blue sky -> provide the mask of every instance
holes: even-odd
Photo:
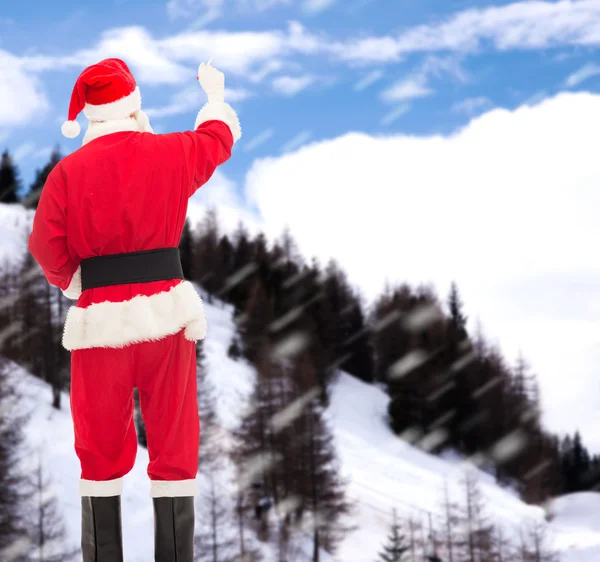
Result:
[[[600,265],[597,255],[600,168],[597,164],[600,141],[600,0],[520,1],[475,2],[464,0],[111,0],[84,4],[68,0],[3,2],[0,11],[0,143],[15,152],[26,184],[57,141],[65,152],[75,150],[81,142],[60,137],[74,81],[85,66],[109,56],[123,57],[132,69],[142,92],[143,104],[157,133],[189,129],[205,99],[195,79],[197,64],[210,58],[226,75],[226,98],[239,113],[244,135],[229,160],[193,200],[194,213],[214,203],[229,229],[241,219],[273,239],[289,226],[303,255],[324,262],[334,256],[370,303],[387,281],[429,282],[443,295],[454,279],[462,289],[472,330],[477,327],[513,361],[521,351],[540,378],[545,420],[549,428],[558,432],[580,430],[595,452],[600,452],[600,376]]]
[[[468,123],[471,118],[495,106],[514,108],[526,101],[568,88],[566,80],[589,64],[590,74],[570,86],[594,91],[600,84],[596,66],[596,41],[585,38],[591,25],[581,18],[598,17],[598,2],[489,2],[429,0],[165,0],[110,0],[86,3],[65,0],[42,2],[30,1],[4,3],[0,11],[0,64],[11,69],[8,84],[16,71],[12,98],[0,116],[0,130],[4,145],[17,152],[25,184],[31,181],[34,168],[42,163],[50,146],[58,142],[67,152],[76,149],[81,139],[65,140],[58,129],[67,109],[73,82],[85,65],[108,56],[118,56],[128,61],[141,86],[145,109],[150,109],[152,125],[159,131],[184,130],[192,125],[196,110],[204,99],[194,80],[196,65],[208,56],[225,72],[230,101],[239,111],[245,135],[223,172],[239,183],[255,158],[295,148],[307,142],[335,137],[351,130],[373,134],[447,134]]]

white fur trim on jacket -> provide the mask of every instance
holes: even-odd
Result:
[[[73,306],[69,309],[66,320],[62,343],[67,350],[73,350],[100,347],[107,348],[120,348],[131,344],[161,339],[166,336],[175,334],[185,328],[185,338],[191,341],[204,339],[207,327],[202,300],[191,283],[187,281],[182,281],[171,289],[151,296],[138,295],[125,302],[104,302],[93,304],[85,308]]]
[[[158,497],[188,497],[197,495],[197,485],[195,479],[188,479],[190,480],[170,481],[165,481],[151,480],[151,497],[155,498]]]
[[[138,86],[136,86],[135,90],[129,95],[114,102],[101,105],[94,105],[86,103],[84,107],[83,112],[88,119],[95,121],[104,121],[117,120],[126,118],[136,111],[141,109],[141,94]]]
[[[150,124],[149,119],[146,113],[140,109],[140,110],[136,111],[133,118],[137,121],[138,125],[138,130],[141,132],[146,132],[153,133],[153,130]]]
[[[234,109],[228,104],[224,102],[207,102],[198,113],[195,123],[194,129],[197,129],[200,124],[212,120],[219,120],[228,125],[233,135],[234,143],[241,138],[242,133],[239,119]]]
[[[82,290],[81,279],[81,269],[82,268],[78,267],[73,276],[69,285],[63,292],[66,297],[70,299],[77,300],[81,294]]]
[[[108,134],[127,131],[134,132],[140,132],[140,125],[135,118],[127,117],[129,118],[108,121],[104,122],[99,122],[89,121],[88,128],[83,138],[82,145],[86,144],[92,140]]]
[[[105,481],[97,481],[80,479],[79,486],[79,491],[81,496],[101,497],[110,497],[120,495],[122,495],[123,485],[123,479],[121,478]]]

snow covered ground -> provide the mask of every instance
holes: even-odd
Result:
[[[388,430],[384,419],[387,400],[383,391],[343,374],[335,385],[329,412],[344,476],[350,480],[348,490],[350,498],[356,502],[353,523],[358,526],[343,542],[336,558],[341,562],[365,562],[374,560],[387,532],[392,507],[410,514],[426,523],[429,511],[434,519],[440,512],[440,500],[445,479],[449,480],[451,490],[458,495],[462,464],[458,459],[446,460],[428,454],[399,440]],[[33,410],[33,417],[25,429],[31,451],[43,449],[54,490],[65,518],[69,542],[77,547],[80,530],[78,485],[79,469],[72,445],[73,439],[68,396],[64,396],[62,412],[51,409],[51,393],[48,386],[21,369],[16,369],[14,373],[27,408]],[[210,330],[205,348],[209,379],[216,388],[218,418],[225,429],[234,429],[239,421],[252,388],[254,373],[245,363],[232,361],[226,353],[234,328],[230,307],[206,305]],[[564,553],[563,562],[600,561],[600,494],[586,493],[561,498],[551,507],[555,517],[550,526],[555,543]],[[134,470],[125,478],[123,504],[125,554],[127,562],[146,562],[152,559],[152,511],[146,467],[148,458],[146,450],[140,448]],[[525,505],[512,492],[499,488],[488,475],[482,475],[483,489],[491,512],[504,521],[508,529],[524,521],[544,518],[542,509]]]
[[[394,437],[385,422],[387,398],[382,390],[342,373],[334,386],[328,415],[334,434],[342,472],[349,482],[348,493],[355,505],[352,521],[356,528],[343,540],[336,558],[340,562],[373,562],[387,534],[392,507],[427,524],[430,514],[434,524],[441,511],[440,505],[444,484],[448,482],[451,495],[457,499],[461,497],[458,485],[465,466],[460,458],[435,457]],[[43,451],[49,475],[65,521],[68,541],[75,548],[80,539],[80,502],[78,493],[79,465],[73,449],[73,436],[68,395],[63,395],[63,407],[61,411],[51,409],[51,392],[50,387],[16,366],[12,372],[25,406],[33,415],[25,430],[30,452]],[[232,430],[238,425],[252,391],[255,374],[247,364],[231,360],[226,352],[235,329],[230,306],[205,304],[210,331],[204,345],[209,380],[216,389],[216,413],[225,432]],[[555,546],[561,550],[561,562],[598,562],[600,558],[600,493],[582,493],[557,499],[550,508],[553,516],[550,529]],[[127,562],[147,562],[153,559],[153,523],[149,481],[146,474],[148,456],[145,449],[139,448],[136,465],[124,481],[123,507],[125,555]],[[508,532],[524,522],[544,519],[543,509],[525,505],[512,491],[498,487],[489,475],[481,474],[480,478],[490,514],[502,521]],[[0,205],[0,264],[6,259],[19,259],[26,247],[26,235],[33,215],[16,206]],[[230,483],[231,466],[226,465],[216,479],[225,494]],[[266,562],[275,562],[274,553],[267,548],[264,552]],[[310,547],[308,539],[304,547],[308,554]],[[205,484],[199,476],[199,488]]]
[[[27,238],[30,231],[34,215],[34,211],[26,210],[20,205],[14,205],[0,204],[0,268],[8,264],[14,264],[22,258],[27,248]]]

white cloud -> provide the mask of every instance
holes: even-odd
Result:
[[[371,37],[334,43],[329,46],[329,50],[337,57],[341,60],[345,61],[361,63],[386,62],[397,62],[402,59],[401,52],[397,39],[393,37],[388,36],[386,37]]]
[[[13,156],[14,160],[19,163],[28,158],[35,152],[35,144],[32,142],[25,142],[17,147],[14,151]]]
[[[192,112],[197,113],[206,101],[206,97],[197,83],[184,89],[176,93],[168,104],[163,106],[145,109],[145,111],[150,118],[160,118]],[[228,103],[240,102],[254,95],[246,89],[225,89],[225,98]]]
[[[565,82],[566,86],[571,87],[575,87],[577,86],[586,80],[592,77],[600,74],[600,65],[588,63],[573,73],[567,78]]]
[[[338,0],[305,0],[304,5],[304,10],[310,13],[318,13],[330,8]]]
[[[535,49],[573,45],[600,45],[600,3],[596,0],[560,0],[555,2],[535,0],[481,8],[472,8],[454,13],[442,21],[413,27],[396,36],[366,37],[335,44],[331,48],[342,60],[369,62],[392,62],[401,60],[405,54],[417,52],[474,52],[489,46],[498,50],[523,49]]]
[[[598,22],[600,15],[600,3],[596,0],[561,0],[554,2],[536,0],[517,2],[507,5],[465,10],[451,16],[444,22],[419,26],[409,30],[398,38],[398,47],[401,52],[428,51],[470,51],[480,48],[484,41],[489,41],[498,49],[532,49],[569,44],[573,45],[596,44],[600,41],[600,29]]]
[[[414,27],[398,35],[352,37],[340,40],[307,30],[300,23],[291,21],[285,30],[276,29],[259,31],[189,30],[157,38],[141,25],[106,30],[96,45],[64,55],[52,56],[39,53],[22,57],[21,62],[23,70],[36,72],[80,68],[109,56],[123,57],[131,65],[139,82],[153,84],[181,84],[189,80],[199,62],[213,56],[215,66],[225,71],[247,77],[258,76],[272,63],[281,65],[297,54],[330,58],[352,64],[390,63],[400,61],[406,54],[416,52],[463,53],[472,52],[490,46],[496,49],[527,49],[600,44],[600,2],[596,0],[545,2],[539,0],[508,4],[503,6],[464,10],[450,16],[443,21]],[[190,19],[193,14],[224,10],[227,4],[221,0],[174,0],[168,3],[171,17]],[[235,4],[256,10],[287,3],[287,0],[240,0]]]
[[[290,152],[297,149],[308,142],[312,137],[312,133],[307,130],[301,132],[296,135],[291,139],[284,144],[281,148],[281,153]]]
[[[190,112],[194,110],[199,111],[203,104],[203,95],[199,86],[197,84],[190,86],[176,93],[168,104],[164,106],[147,108],[145,111],[150,118],[161,118],[180,114]]]
[[[444,74],[449,74],[454,78],[463,82],[467,79],[465,74],[458,60],[454,58],[442,58],[434,56],[427,56],[419,67],[415,70],[406,78],[385,89],[380,95],[381,99],[387,102],[394,102],[407,100],[429,96],[435,92],[428,84],[432,77],[439,77]]]
[[[258,31],[189,30],[157,38],[142,26],[131,26],[106,30],[95,45],[62,55],[28,54],[19,58],[3,52],[0,63],[6,67],[6,59],[10,57],[11,79],[18,87],[9,87],[6,80],[0,87],[3,99],[10,100],[0,110],[0,126],[27,122],[48,104],[36,80],[37,73],[70,69],[81,69],[106,57],[121,57],[130,64],[137,80],[142,84],[161,85],[180,85],[192,82],[198,63],[213,56],[215,66],[225,72],[259,82],[267,76],[285,69],[286,74],[307,72],[302,68],[290,70],[292,60],[298,61],[297,54],[351,65],[395,62],[414,52],[465,54],[490,47],[501,50],[555,47],[563,48],[570,45],[600,45],[600,2],[596,0],[546,2],[537,0],[458,12],[439,22],[413,27],[398,35],[376,36],[362,35],[341,40],[305,29],[300,23],[291,21],[285,29]],[[230,4],[221,0],[172,0],[168,4],[171,17],[188,20],[212,10],[221,12]],[[405,99],[424,94],[430,87],[426,80],[416,84],[413,77],[412,83],[399,84],[395,94],[390,93],[392,100]],[[428,78],[448,72],[460,80],[460,66],[448,59],[429,59]],[[288,0],[236,0],[234,5],[240,8],[257,10],[288,4]],[[283,89],[293,90],[292,82],[284,81]],[[19,101],[16,112],[11,110],[15,99]]]
[[[522,102],[522,106],[533,106],[537,105],[541,102],[548,97],[548,93],[545,90],[541,90],[531,95]]]
[[[23,69],[20,59],[5,51],[0,50],[0,106],[0,127],[20,126],[45,113],[49,106],[48,101],[36,76],[30,74]]]
[[[468,98],[454,104],[451,108],[453,112],[464,113],[471,116],[481,110],[489,108],[492,104],[492,102],[488,98],[483,96]]]
[[[250,151],[255,149],[262,144],[266,142],[272,138],[274,134],[274,129],[266,129],[254,137],[244,144],[244,151]]]
[[[249,98],[254,96],[254,94],[248,90],[243,88],[225,88],[225,100],[230,103],[239,102],[243,101]]]
[[[193,19],[193,27],[200,27],[209,23],[222,17],[227,10],[235,10],[242,14],[252,12],[263,12],[277,7],[293,5],[294,0],[169,0],[167,3],[167,12],[171,20]]]
[[[168,15],[171,20],[176,20],[196,18],[195,23],[206,24],[217,19],[221,16],[224,0],[169,0],[167,3],[167,11]]]
[[[108,30],[102,34],[100,40],[94,47],[77,51],[70,55],[60,56],[32,55],[22,57],[21,61],[22,67],[26,70],[35,72],[64,70],[70,68],[83,68],[105,58],[112,57],[118,57],[125,60],[140,83],[155,84],[175,84],[184,82],[195,76],[194,72],[179,64],[169,57],[159,41],[155,40],[149,32],[142,27],[134,26]]]
[[[187,217],[195,228],[203,219],[208,209],[212,207],[216,208],[219,218],[219,222],[225,233],[231,234],[237,228],[239,221],[243,222],[251,233],[258,233],[260,229],[260,219],[254,212],[246,210],[247,206],[241,197],[236,183],[227,177],[221,170],[217,169],[209,181],[196,192],[189,200]]]
[[[266,11],[277,7],[294,5],[293,4],[295,0],[238,0],[238,3],[250,10]]]
[[[392,102],[412,99],[431,95],[434,91],[425,84],[426,81],[424,77],[415,77],[413,78],[408,78],[397,83],[381,92],[380,98],[387,102]]]
[[[54,149],[54,146],[47,146],[40,148],[36,149],[31,158],[38,160],[42,159],[45,160],[49,159],[51,154]],[[68,154],[61,148],[61,153],[64,155]]]
[[[248,78],[251,82],[258,83],[268,76],[279,71],[284,67],[283,62],[277,59],[271,59],[262,64],[259,69],[249,75]]]
[[[404,115],[409,112],[411,105],[406,103],[400,105],[396,108],[390,112],[385,115],[380,121],[383,126],[388,126],[398,119]]]
[[[18,146],[13,153],[13,157],[17,162],[22,163],[23,160],[45,160],[49,158],[54,147],[50,146],[40,147],[42,148],[37,147],[35,143],[31,142],[25,142]]]
[[[383,71],[379,70],[373,70],[365,76],[358,81],[354,86],[354,91],[361,91],[365,89],[377,81],[381,79],[384,75]]]
[[[369,299],[376,297],[386,281],[433,282],[444,295],[453,279],[462,290],[471,324],[480,318],[486,333],[498,342],[512,360],[521,348],[540,377],[546,421],[554,431],[581,429],[585,438],[598,451],[597,406],[600,396],[597,372],[600,338],[600,263],[595,258],[600,230],[598,219],[600,171],[595,153],[600,142],[600,96],[565,93],[532,107],[522,107],[514,111],[496,109],[486,113],[452,136],[374,138],[365,134],[352,133],[330,141],[313,143],[294,153],[256,161],[248,173],[245,186],[248,199],[260,211],[267,235],[273,240],[288,225],[306,257],[336,258]],[[285,178],[285,189],[281,189],[281,178]]]
[[[216,31],[196,31],[177,34],[157,41],[157,45],[165,56],[173,60],[190,63],[197,67],[199,62],[212,57],[214,66],[222,70],[242,75],[251,73],[255,65],[275,57],[286,51],[286,34],[278,31],[242,31],[238,32]]]
[[[71,54],[54,56],[33,54],[19,58],[22,69],[32,72],[57,71],[73,68],[82,69],[86,66],[108,57],[120,57],[129,64],[138,82],[150,84],[182,84],[194,78],[198,64],[212,57],[214,66],[226,72],[246,76],[256,72],[258,64],[263,66],[277,57],[295,52],[308,53],[320,47],[318,41],[308,34],[298,24],[290,23],[287,31],[235,31],[188,31],[156,39],[145,28],[137,26],[111,29],[103,33],[98,43],[89,48],[78,50]]]
[[[274,79],[272,83],[273,88],[276,92],[287,96],[291,96],[295,95],[309,86],[314,83],[315,79],[313,76],[307,75],[302,76],[281,76]]]

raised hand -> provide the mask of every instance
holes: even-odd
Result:
[[[220,71],[211,65],[212,58],[206,63],[202,63],[199,65],[197,78],[202,88],[207,95],[209,102],[224,102],[224,92],[225,88],[224,83],[224,74]]]

